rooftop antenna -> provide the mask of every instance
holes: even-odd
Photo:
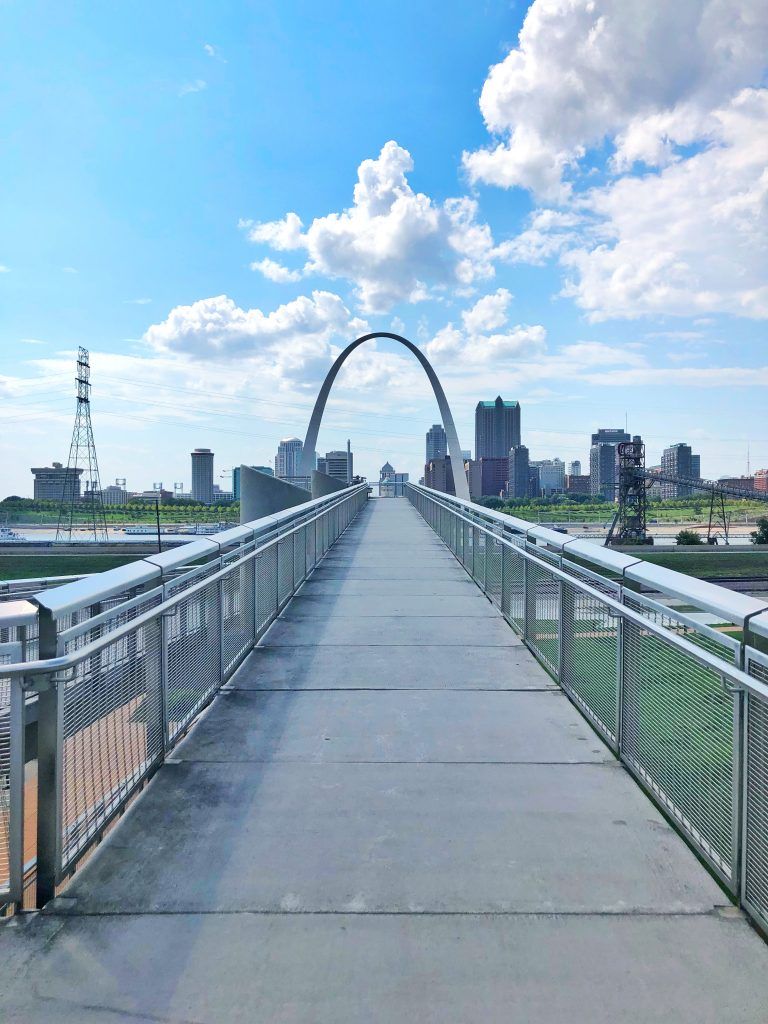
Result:
[[[76,391],[77,399],[76,414],[67,467],[63,482],[56,534],[56,541],[71,541],[73,529],[80,525],[89,531],[96,542],[106,542],[108,538],[106,520],[90,412],[90,374],[89,351],[79,346],[76,367]],[[80,474],[84,474],[85,490],[80,496]]]

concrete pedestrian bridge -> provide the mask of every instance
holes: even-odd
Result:
[[[764,791],[760,676],[729,663],[707,632],[681,631],[673,609],[657,615],[641,595],[622,612],[615,572],[601,575],[553,548],[558,538],[430,490],[411,487],[411,499],[367,500],[364,488],[354,488],[239,534],[216,538],[215,573],[196,548],[196,567],[171,575],[174,552],[112,581],[123,590],[94,609],[92,579],[38,594],[39,644],[27,673],[39,680],[52,621],[58,624],[56,688],[37,685],[38,775],[53,772],[53,796],[38,782],[39,813],[55,816],[36,825],[40,913],[14,915],[0,929],[0,1018],[20,1022],[289,1022],[299,1024],[465,1024],[638,1022],[755,1023],[768,1021],[768,948],[758,933],[765,895]],[[631,659],[644,659],[654,706],[636,697],[641,676]],[[755,752],[748,758],[741,740],[745,703]],[[133,600],[131,617],[113,610]],[[655,741],[641,734],[656,721]]]

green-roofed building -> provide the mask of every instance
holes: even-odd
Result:
[[[508,458],[510,450],[521,445],[520,414],[520,404],[516,401],[505,401],[499,396],[493,401],[480,401],[476,407],[475,424],[475,459],[488,458]]]

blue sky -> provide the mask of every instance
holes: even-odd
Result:
[[[472,446],[475,401],[501,394],[522,402],[524,438],[534,457],[586,458],[591,430],[625,423],[646,438],[652,463],[666,444],[686,439],[701,453],[704,474],[744,473],[749,442],[752,468],[768,466],[765,185],[768,91],[765,87],[766,17],[761,3],[733,0],[725,18],[715,0],[515,3],[429,3],[220,3],[46,4],[1,0],[0,75],[4,97],[0,170],[0,493],[31,493],[30,465],[66,461],[73,414],[73,353],[79,343],[92,350],[93,416],[103,482],[124,476],[132,488],[190,480],[188,451],[200,445],[215,449],[217,471],[272,459],[280,436],[303,433],[318,385],[338,349],[364,330],[398,330],[424,346],[443,380],[464,447]],[[386,459],[418,476],[426,428],[438,417],[426,380],[412,358],[383,343],[357,351],[334,391],[319,442],[322,451],[352,438],[357,468],[373,477]]]

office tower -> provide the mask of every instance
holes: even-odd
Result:
[[[529,451],[526,446],[518,445],[510,450],[508,457],[508,493],[511,498],[529,498],[530,480],[530,472]]]
[[[755,472],[753,482],[753,488],[758,491],[763,492],[768,492],[768,469],[760,469]]]
[[[569,463],[568,472],[568,476],[580,476],[582,471],[581,468],[581,460],[574,460]]]
[[[601,428],[591,436],[590,461],[590,490],[593,495],[601,495],[609,500],[614,501],[616,497],[617,473],[617,445],[621,442],[630,441],[631,437],[626,431],[619,428]]]
[[[446,456],[431,461],[425,465],[424,478],[424,485],[442,492],[455,495],[454,479],[450,457]]]
[[[557,458],[550,460],[538,460],[529,464],[539,469],[539,483],[540,495],[545,496],[565,491],[565,463],[561,460]]]
[[[212,504],[214,495],[213,482],[213,471],[214,453],[208,448],[197,448],[191,453],[192,473],[192,482],[191,491],[192,499],[207,504]]]
[[[461,452],[462,459],[465,461],[470,460],[472,456],[471,450],[467,449],[462,449]]]
[[[690,445],[683,443],[677,443],[665,449],[662,454],[661,466],[662,474],[667,474],[675,476],[700,479],[700,456],[693,454]],[[668,481],[661,481],[662,498],[675,498],[688,497],[694,492],[694,488],[691,484]]]
[[[467,470],[470,495],[473,499],[480,497],[498,497],[507,490],[508,470],[508,457],[506,458],[484,458],[469,461]]]
[[[280,441],[275,462],[275,476],[278,478],[291,480],[299,475],[303,446],[303,442],[297,437],[288,437]]]
[[[51,467],[35,467],[31,468],[34,478],[34,500],[46,500],[60,502],[70,502],[79,500],[81,496],[81,485],[80,476],[84,472],[84,468],[66,468],[59,462],[53,462]]]
[[[520,407],[518,401],[504,401],[499,395],[495,401],[482,401],[477,404],[475,416],[475,459],[490,458],[508,458],[509,450],[520,445]]]
[[[350,483],[353,475],[353,456],[348,442],[347,451],[339,450],[327,452],[325,456],[317,459],[317,470],[345,483]]]
[[[447,445],[447,437],[442,424],[434,424],[429,430],[426,435],[426,455],[425,462],[427,463],[436,459],[445,457],[448,452]]]

